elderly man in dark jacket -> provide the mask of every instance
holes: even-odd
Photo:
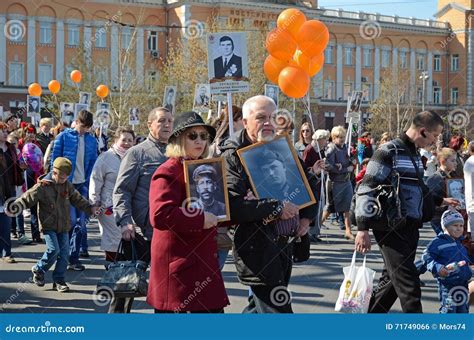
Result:
[[[243,312],[250,313],[292,313],[291,300],[287,288],[291,276],[293,248],[292,237],[277,234],[276,222],[298,223],[297,236],[305,235],[309,229],[310,219],[316,215],[316,205],[311,205],[298,212],[298,207],[288,201],[281,201],[269,198],[254,199],[249,179],[240,161],[236,151],[259,141],[271,141],[274,137],[274,128],[270,123],[270,116],[276,109],[274,102],[265,96],[256,96],[247,100],[243,107],[243,117],[244,129],[231,136],[221,148],[226,161],[227,173],[227,182],[230,201],[231,219],[237,226],[235,230],[234,241],[234,257],[239,279],[242,284],[250,286],[252,293],[249,299],[249,304]],[[310,181],[315,185],[314,178],[308,174]]]

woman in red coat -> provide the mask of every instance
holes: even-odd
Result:
[[[169,312],[220,313],[229,302],[219,268],[217,254],[217,216],[201,210],[192,211],[187,208],[183,160],[206,158],[209,145],[215,135],[215,129],[205,124],[200,116],[194,112],[186,112],[176,119],[173,132],[165,155],[170,158],[158,168],[152,178],[150,190],[150,222],[154,229],[151,247],[151,267],[147,301],[158,313]]]

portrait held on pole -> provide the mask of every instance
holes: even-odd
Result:
[[[464,179],[460,178],[449,178],[447,179],[446,180],[446,187],[447,197],[451,197],[458,200],[460,204],[458,207],[458,209],[462,210],[466,209]]]
[[[225,167],[222,158],[211,158],[213,159],[190,160],[184,162],[186,190],[187,196],[187,208],[191,210],[200,209],[213,214],[217,216],[218,221],[225,221],[230,220],[230,212]]]
[[[210,108],[210,88],[209,84],[197,84],[196,86],[193,107],[193,111],[202,113],[203,112],[208,112]]]
[[[272,99],[275,103],[278,109],[279,97],[279,90],[278,86],[265,84],[265,96],[266,96]]]
[[[75,113],[75,117],[77,117],[79,112],[83,111],[81,110],[85,110],[89,111],[89,105],[85,104],[76,103],[75,106],[75,110],[74,108]]]
[[[162,106],[169,110],[172,114],[174,113],[175,105],[176,98],[177,88],[176,86],[166,86],[164,92],[163,104]]]
[[[76,117],[74,109],[74,103],[66,102],[61,102],[60,105],[61,117],[61,121],[65,123],[69,126],[71,126],[72,122],[76,119]]]
[[[288,201],[296,205],[301,209],[317,202],[316,201],[303,170],[295,150],[291,144],[287,136],[281,136],[270,142],[264,143],[256,143],[247,147],[237,150],[238,155],[250,179],[254,194],[260,199],[267,198],[272,198],[283,201]]]
[[[36,96],[27,96],[28,114],[29,117],[34,115],[33,114],[41,113],[40,112],[40,97]]]
[[[131,108],[130,107],[129,114],[129,125],[138,125],[139,123],[139,108],[135,107]]]
[[[90,106],[92,97],[91,93],[87,92],[80,92],[79,97],[79,104],[85,104],[89,106]]]

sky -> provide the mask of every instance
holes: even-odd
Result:
[[[407,0],[318,0],[319,7],[324,7],[328,9],[337,9],[341,8],[348,11],[355,11],[353,12],[361,11],[369,13],[377,13],[388,15],[397,15],[403,17],[411,17],[423,19],[434,19],[433,15],[437,10],[437,0],[415,0],[411,1]]]

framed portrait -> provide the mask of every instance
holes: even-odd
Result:
[[[163,104],[162,106],[166,108],[173,114],[174,114],[175,104],[176,99],[177,87],[175,86],[166,86],[164,91]]]
[[[236,151],[249,178],[254,193],[257,198],[271,198],[283,201],[288,201],[296,205],[301,209],[317,202],[310,187],[296,152],[294,148],[291,144],[288,136],[280,136],[269,142],[257,143]]]
[[[184,170],[187,198],[187,209],[201,209],[217,216],[219,222],[230,220],[230,212],[225,168],[223,158],[214,158],[210,159],[190,160],[184,160]]]
[[[212,94],[229,93],[248,92],[249,84],[247,41],[247,35],[242,32],[225,32],[220,33],[212,33],[207,36],[208,58],[208,76],[210,84],[210,89]]]
[[[138,125],[139,123],[139,108],[135,107],[129,109],[129,125]]]
[[[446,189],[447,197],[451,197],[456,199],[459,200],[460,204],[458,207],[459,210],[465,210],[466,208],[465,197],[465,190],[464,179],[462,178],[448,178],[450,179],[446,179]]]
[[[65,123],[70,127],[72,123],[76,118],[74,106],[74,103],[66,102],[61,102],[60,105],[61,117],[61,121]]]
[[[96,106],[96,111],[98,111],[105,110],[110,111],[110,103],[104,102],[98,102]]]
[[[275,103],[278,109],[279,97],[279,87],[274,85],[265,84],[265,96],[266,96],[272,99]]]
[[[91,104],[91,100],[92,96],[90,92],[80,92],[79,95],[79,104],[85,104],[89,106]]]
[[[32,96],[28,95],[27,98],[27,103],[28,109],[27,116],[30,117],[37,116],[35,115],[40,113],[40,109],[41,101],[39,96]]]
[[[193,104],[193,111],[201,113],[204,112],[208,112],[210,108],[210,99],[211,97],[210,92],[210,88],[209,84],[196,84],[194,99]]]
[[[74,111],[75,113],[75,117],[77,117],[79,112],[83,110],[89,110],[89,105],[87,104],[83,104],[77,103],[76,102]]]

